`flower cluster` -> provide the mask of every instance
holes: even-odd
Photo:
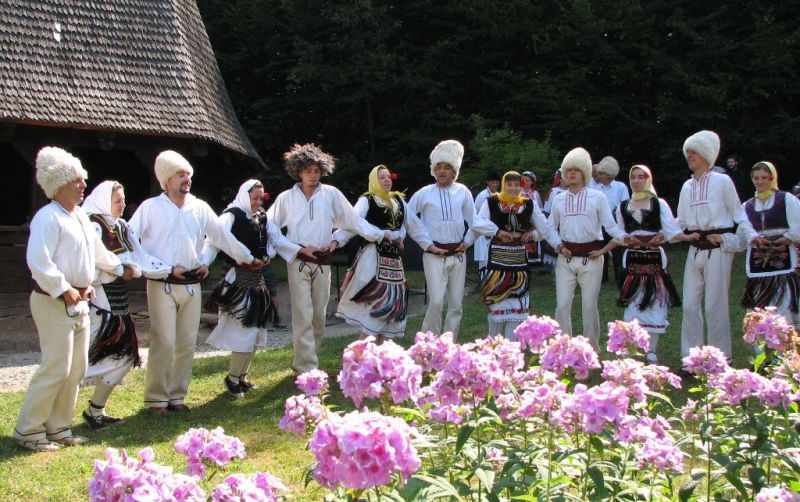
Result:
[[[541,352],[548,340],[562,333],[559,324],[553,319],[547,316],[530,316],[514,329],[514,333],[519,341],[523,349],[527,349],[535,353]]]
[[[563,374],[567,369],[572,369],[577,379],[583,380],[587,378],[590,369],[601,368],[597,354],[591,345],[588,339],[582,336],[557,335],[549,341],[542,354],[540,363],[542,368],[551,371],[559,375]]]
[[[324,394],[329,390],[328,375],[323,371],[316,369],[301,374],[297,376],[295,383],[300,390],[307,396],[315,396]]]
[[[310,396],[304,395],[295,395],[288,398],[284,404],[285,412],[279,423],[280,428],[303,436],[309,426],[315,426],[326,415],[326,409],[318,397],[314,395]]]
[[[245,459],[245,451],[243,443],[236,437],[225,435],[221,426],[210,431],[204,428],[192,428],[177,438],[175,445],[176,452],[187,455],[187,463],[186,474],[202,479],[205,475],[206,466],[205,462],[209,462],[219,467],[226,465],[234,459]]]
[[[333,489],[340,485],[353,489],[363,489],[388,484],[394,475],[399,475],[403,481],[418,470],[421,464],[415,448],[411,443],[412,437],[416,435],[416,430],[399,418],[385,416],[372,412],[361,412],[355,411],[343,416],[332,415],[318,425],[312,436],[309,447],[316,457],[317,465],[314,470],[315,479],[323,486]]]
[[[686,371],[699,375],[712,375],[723,372],[729,368],[726,358],[722,351],[716,347],[712,346],[705,346],[701,347],[691,347],[689,356],[683,358],[682,363]]]
[[[765,308],[756,308],[745,316],[743,323],[744,334],[743,339],[750,344],[756,344],[765,343],[768,348],[780,351],[785,351],[789,349],[794,345],[796,333],[792,325],[788,323],[785,318],[777,313],[777,309],[773,305]]]
[[[663,471],[673,471],[679,473],[684,472],[684,454],[670,438],[652,439],[645,441],[641,448],[637,451],[636,456],[640,468],[645,468],[651,465]]]
[[[421,382],[422,370],[403,348],[391,341],[387,341],[380,345],[375,345],[375,337],[368,337],[363,340],[353,342],[344,350],[342,369],[339,374],[338,379],[343,394],[353,400],[357,408],[365,398],[380,398],[388,393],[394,403],[398,404],[417,397]]]
[[[612,382],[621,387],[628,389],[629,396],[636,402],[643,402],[646,398],[646,394],[649,389],[648,385],[644,372],[644,364],[638,361],[628,358],[603,362],[602,376],[607,382]]]
[[[600,433],[606,424],[613,424],[627,415],[629,400],[626,389],[611,382],[604,382],[599,385],[591,387],[580,384],[576,385],[573,393],[564,405],[564,409],[568,412],[569,416],[581,418],[581,425],[584,432],[593,433]]]
[[[756,497],[756,502],[800,502],[800,494],[790,491],[784,487],[780,486],[781,487],[765,487],[760,490]]]
[[[453,342],[452,333],[449,332],[439,335],[429,332],[417,332],[415,339],[415,343],[407,350],[410,356],[426,373],[434,370],[439,371],[445,367],[456,350],[456,344]]]
[[[240,474],[234,474],[225,478],[224,481],[218,484],[212,493],[211,500],[214,502],[238,502],[242,501],[255,502],[276,502],[279,496],[278,492],[288,490],[281,480],[268,473],[259,472],[252,476],[248,476]]]
[[[127,500],[169,500],[191,502],[202,502],[206,500],[205,494],[193,477],[173,473],[173,468],[154,463],[154,453],[151,447],[143,449],[139,452],[139,460],[128,457],[126,450],[119,451],[113,448],[106,448],[105,460],[95,460],[93,477],[89,482],[89,497],[91,501],[104,502]]]
[[[621,355],[637,354],[640,350],[647,351],[650,344],[650,334],[643,328],[639,324],[638,320],[634,320],[630,322],[616,320],[607,324],[608,330],[608,336],[607,351]]]

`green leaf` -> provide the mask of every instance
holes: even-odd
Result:
[[[691,498],[692,495],[698,484],[696,480],[692,480],[686,482],[681,485],[679,492],[679,500],[682,502],[688,502]]]
[[[494,471],[478,468],[475,472],[476,477],[479,479],[484,486],[487,492],[491,492],[494,484],[495,475]]]
[[[420,497],[423,493],[432,498],[443,497],[454,497],[457,501],[460,496],[458,490],[446,479],[439,476],[416,474],[412,478],[428,483],[429,486],[424,488],[419,492],[414,500],[429,500],[431,499],[420,499]],[[433,490],[428,489],[433,487]]]
[[[766,472],[762,468],[756,467],[748,472],[748,477],[754,488],[753,492],[758,492],[765,486],[766,482]]]
[[[590,467],[587,471],[588,475],[592,480],[594,484],[595,491],[595,495],[600,498],[604,498],[608,496],[608,491],[605,486],[605,482],[603,472],[596,467]]]
[[[753,364],[753,371],[757,373],[766,360],[766,353],[762,352],[758,354],[754,357]]]
[[[465,425],[460,428],[457,439],[455,447],[455,451],[456,453],[460,452],[464,445],[467,441],[475,429],[473,426]]]

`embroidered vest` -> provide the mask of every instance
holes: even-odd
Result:
[[[89,220],[99,224],[101,229],[101,239],[106,249],[116,254],[120,254],[129,251],[133,249],[129,239],[127,227],[124,223],[120,222],[113,227],[108,225],[103,216],[96,214],[89,214]]]
[[[760,232],[766,230],[773,229],[788,228],[789,226],[786,214],[785,203],[785,192],[779,191],[775,193],[773,206],[769,209],[760,211],[755,210],[755,202],[754,198],[749,199],[745,204],[745,211],[750,222],[756,231]]]
[[[532,227],[531,218],[533,211],[533,201],[529,199],[525,200],[522,211],[518,213],[514,211],[504,212],[501,207],[501,204],[497,195],[491,195],[487,201],[489,208],[491,221],[497,225],[499,229],[506,231],[523,232],[530,230]]]
[[[380,207],[375,200],[373,196],[367,194],[368,205],[368,210],[365,218],[367,222],[381,229],[397,230],[402,227],[404,220],[404,207],[402,199],[398,196],[392,196],[398,205],[398,211],[393,213],[390,208],[384,207]]]
[[[638,222],[628,210],[629,200],[621,202],[621,213],[624,224],[625,231],[629,233],[638,230],[657,232],[661,230],[660,209],[659,201],[654,197],[650,197],[650,209],[641,209],[642,217],[642,221]]]
[[[266,247],[268,238],[267,233],[267,221],[266,214],[260,211],[255,213],[251,219],[248,219],[245,213],[241,208],[233,207],[225,210],[223,213],[231,213],[234,217],[234,221],[230,231],[238,241],[245,245],[255,258],[263,258],[266,254]],[[223,252],[223,257],[230,265],[235,265],[236,261]]]

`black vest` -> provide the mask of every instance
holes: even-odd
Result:
[[[658,232],[661,230],[660,209],[660,205],[659,200],[655,197],[650,197],[650,209],[642,209],[642,219],[641,223],[636,220],[628,210],[628,206],[629,200],[622,201],[620,209],[626,233],[630,233],[637,230],[641,230],[653,232]]]
[[[392,213],[391,209],[387,207],[380,207],[375,201],[374,197],[370,195],[366,195],[369,205],[367,213],[365,217],[366,221],[380,229],[398,230],[402,227],[404,220],[404,207],[402,199],[398,195],[392,196],[398,205],[398,212]]]
[[[773,206],[769,210],[756,211],[753,198],[749,199],[745,204],[745,211],[750,222],[756,231],[762,231],[772,229],[780,229],[789,227],[785,206],[785,192],[779,191],[774,194]]]
[[[489,206],[491,220],[501,230],[512,232],[529,231],[532,227],[531,219],[533,211],[533,200],[527,199],[524,203],[523,210],[519,213],[503,212],[501,209],[498,195],[494,194],[488,198],[487,203]],[[512,215],[516,221],[515,225],[512,225]]]
[[[119,222],[113,228],[109,226],[101,215],[97,214],[88,214],[90,221],[100,224],[102,232],[101,239],[105,247],[110,251],[116,254],[120,254],[134,249],[130,242],[127,231],[127,227],[124,223]]]
[[[234,221],[230,231],[238,241],[245,245],[255,258],[264,258],[266,255],[266,247],[268,238],[267,229],[267,221],[266,214],[260,211],[255,213],[251,219],[248,219],[244,211],[236,206],[225,210],[223,213],[231,213],[234,217]],[[223,252],[223,257],[230,265],[235,265],[236,261]]]

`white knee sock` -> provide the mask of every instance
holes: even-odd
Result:
[[[239,383],[240,379],[248,370],[254,354],[253,352],[232,352],[230,357],[229,368],[229,379],[235,383]]]
[[[104,414],[103,410],[107,402],[107,401],[115,386],[106,384],[99,380],[95,385],[95,390],[92,396],[88,410],[89,414],[93,416],[100,416]]]

